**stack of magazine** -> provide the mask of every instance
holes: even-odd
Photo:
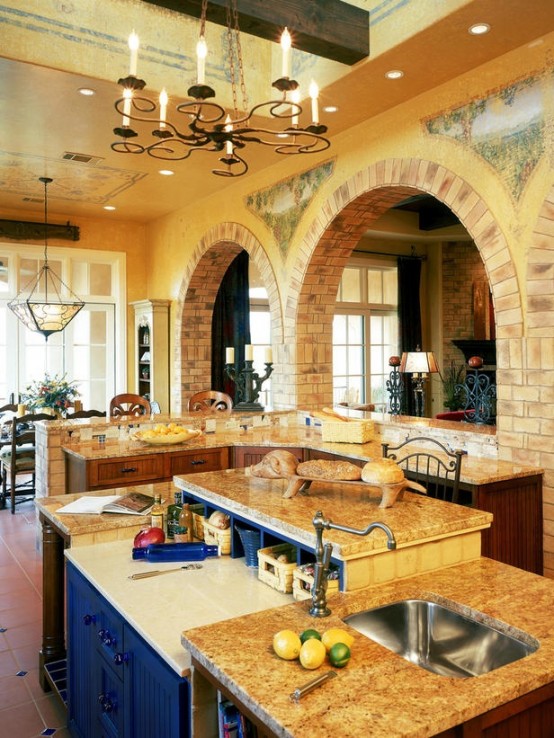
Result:
[[[136,492],[132,492],[122,495],[88,496],[85,495],[56,510],[56,514],[90,514],[113,513],[137,515],[147,515],[150,511],[154,503],[154,498],[148,495]]]

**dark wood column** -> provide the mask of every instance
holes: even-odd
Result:
[[[65,596],[64,555],[65,541],[48,520],[41,515],[43,556],[43,636],[42,647],[39,653],[39,681],[43,690],[48,691],[49,687],[45,674],[44,664],[66,657],[64,625]]]

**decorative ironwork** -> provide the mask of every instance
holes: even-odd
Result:
[[[476,424],[494,424],[496,413],[496,385],[492,383],[489,375],[482,371],[483,361],[482,357],[473,357],[468,360],[469,369],[466,373],[465,384],[456,385],[456,391],[462,399],[464,410],[464,420]]]
[[[261,377],[253,370],[253,361],[245,360],[243,369],[237,372],[234,364],[225,363],[225,370],[228,377],[235,382],[236,388],[236,397],[239,401],[234,404],[234,410],[263,410],[264,408],[258,401],[259,396],[263,382],[269,378],[273,370],[273,364],[265,361],[266,373]]]
[[[392,356],[389,360],[389,366],[393,367],[386,382],[386,388],[389,394],[389,413],[392,415],[399,415],[402,413],[403,393],[404,389],[403,384],[403,379],[398,367],[399,367],[402,359],[398,356]]]

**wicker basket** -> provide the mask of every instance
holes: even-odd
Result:
[[[293,573],[293,598],[298,601],[306,600],[311,598],[311,590],[314,580],[312,573],[314,564],[308,564],[296,567]],[[327,595],[331,595],[339,591],[339,579],[328,579]],[[338,572],[338,567],[331,566],[330,571],[332,576],[334,576],[334,572]]]
[[[374,422],[363,420],[361,421],[354,421],[342,422],[344,421],[332,422],[324,421],[322,425],[322,440],[325,442],[333,442],[356,443],[363,444],[372,440],[374,433]]]
[[[254,568],[258,568],[258,551],[260,548],[260,544],[261,536],[260,531],[247,529],[234,525],[237,531],[244,549],[246,566]]]
[[[276,590],[285,593],[292,593],[293,573],[297,565],[296,561],[297,551],[294,546],[285,543],[258,550],[258,578]],[[292,563],[287,563],[276,560],[281,554],[286,554],[290,561],[292,558]]]
[[[204,540],[204,527],[205,518],[203,514],[204,512],[204,505],[201,503],[198,504],[190,505],[190,509],[192,513],[193,529],[194,537],[200,541]]]
[[[217,528],[209,523],[205,518],[203,524],[204,540],[206,544],[219,546],[220,550],[220,554],[231,554],[231,528],[223,529]]]

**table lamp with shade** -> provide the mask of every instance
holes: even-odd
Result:
[[[400,372],[412,375],[412,379],[416,416],[423,417],[425,410],[425,385],[428,374],[439,372],[439,367],[433,352],[427,352],[421,351],[418,345],[415,352],[403,352],[400,367]]]

